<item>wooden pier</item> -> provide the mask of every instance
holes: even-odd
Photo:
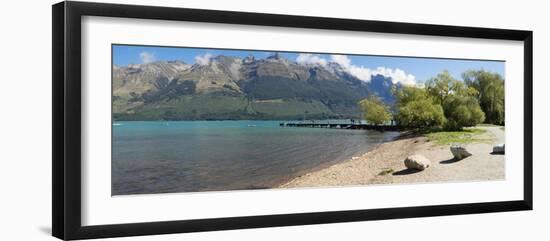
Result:
[[[356,120],[358,121],[350,120],[308,120],[306,121],[295,121],[281,122],[280,125],[282,127],[292,127],[315,128],[321,128],[344,129],[351,129],[368,130],[391,131],[398,131],[401,129],[399,126],[395,125],[393,121],[391,122],[379,125],[375,125],[367,123],[364,121]]]

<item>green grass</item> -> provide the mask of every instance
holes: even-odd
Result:
[[[482,137],[486,130],[475,128],[470,128],[457,131],[441,131],[433,132],[426,134],[429,140],[434,142],[439,145],[448,145],[456,143],[457,144],[464,144],[476,142],[485,142],[490,140]]]

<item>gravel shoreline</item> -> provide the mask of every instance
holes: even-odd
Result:
[[[465,146],[474,155],[459,161],[454,161],[448,145],[438,145],[429,141],[427,137],[403,137],[394,141],[381,144],[372,150],[362,155],[320,170],[305,174],[279,186],[281,188],[320,187],[378,184],[409,183],[445,182],[468,181],[499,180],[505,179],[505,168],[504,155],[491,155],[493,144],[498,143],[504,143],[504,132],[498,127],[479,127],[487,130],[484,138],[492,140],[491,143],[470,143]],[[422,154],[431,161],[431,166],[423,171],[414,171],[406,169],[403,162],[406,157],[415,154]]]

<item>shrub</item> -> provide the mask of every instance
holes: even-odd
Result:
[[[391,114],[388,106],[383,103],[378,97],[374,96],[370,96],[369,98],[364,99],[359,102],[359,105],[364,114],[365,119],[370,123],[377,125],[382,124],[391,120]]]
[[[429,99],[425,99],[421,100],[415,100],[408,103],[400,107],[396,116],[397,121],[400,125],[405,126],[417,128],[428,128],[439,127],[443,126],[445,122],[445,118],[443,110],[441,105],[435,104]]]
[[[451,95],[444,101],[443,106],[445,116],[447,120],[445,128],[449,130],[457,130],[462,129],[462,127],[474,126],[483,122],[485,118],[485,115],[477,101],[474,97],[469,96],[465,96]]]

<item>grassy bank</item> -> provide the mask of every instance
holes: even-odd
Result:
[[[454,143],[461,144],[465,144],[477,142],[487,142],[492,141],[483,135],[487,132],[485,129],[475,128],[467,128],[457,131],[441,131],[431,132],[424,135],[430,140],[434,142],[439,145],[449,145]]]
[[[505,172],[504,165],[504,155],[491,155],[493,143],[504,143],[504,131],[498,126],[478,126],[457,131],[435,131],[421,134],[416,133],[382,144],[362,155],[326,168],[303,175],[280,186],[284,188],[315,187],[380,184],[415,183],[471,181],[503,180]],[[424,155],[431,163],[430,167],[422,171],[409,170],[404,164],[404,159],[413,154]],[[449,148],[451,143],[460,143],[465,145],[472,156],[459,161],[455,160]]]

